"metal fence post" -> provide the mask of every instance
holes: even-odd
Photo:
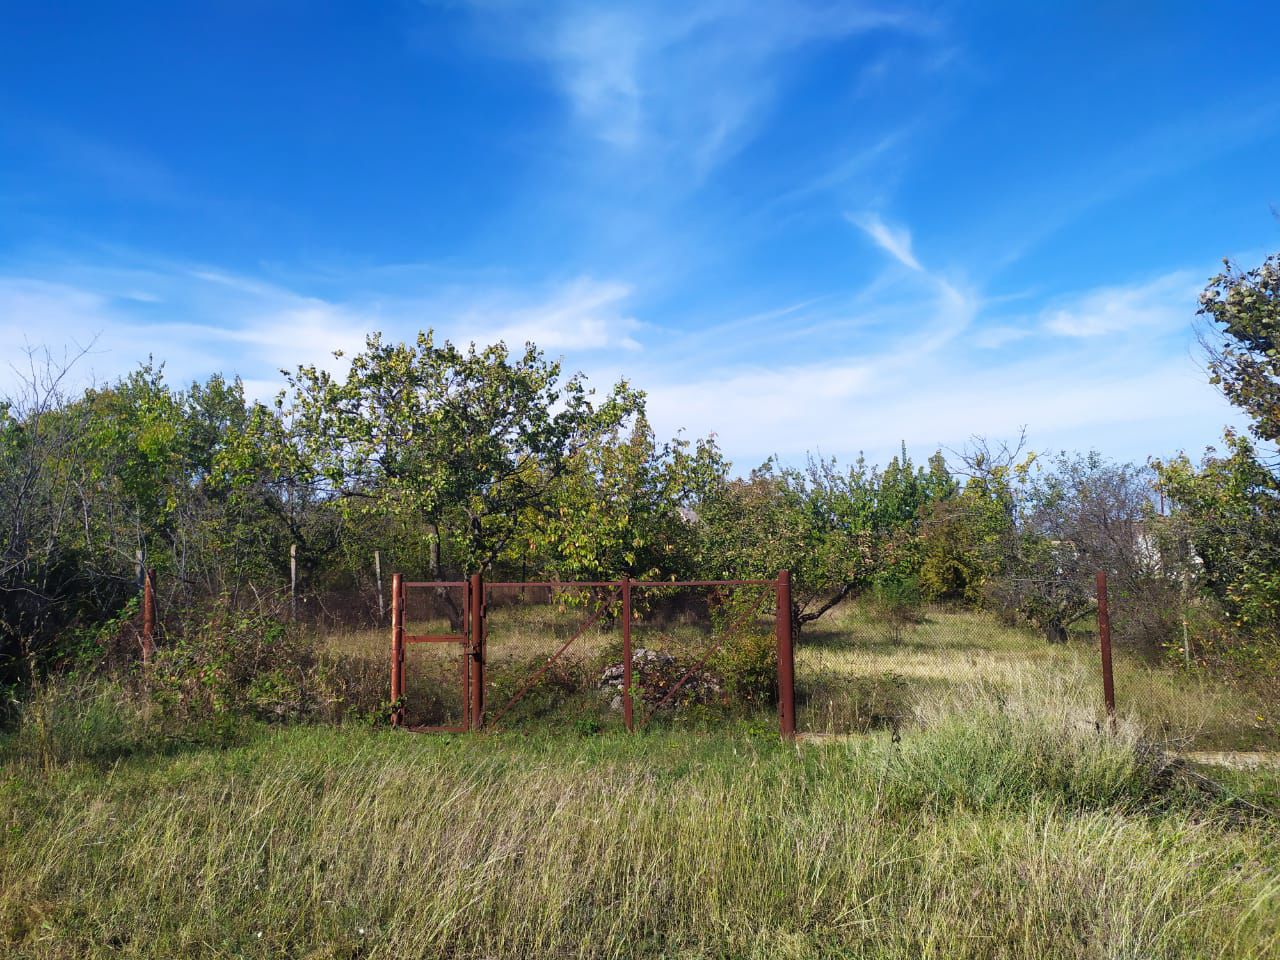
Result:
[[[632,623],[631,580],[628,576],[621,583],[622,603],[623,647],[623,684],[622,699],[625,730],[633,732],[632,667]]]
[[[477,573],[470,577],[471,609],[470,613],[471,627],[471,667],[469,679],[470,685],[469,697],[470,725],[473,730],[480,730],[483,723],[485,676],[485,612],[483,580],[481,574]]]
[[[1114,728],[1116,709],[1112,657],[1111,629],[1109,617],[1107,578],[1105,570],[1098,570],[1096,577],[1097,603],[1097,613],[1099,632],[1104,700],[1109,722]]]
[[[403,581],[402,574],[394,573],[392,577],[391,618],[391,662],[390,697],[393,707],[391,722],[394,727],[401,722],[401,711],[398,703],[403,693],[404,627]]]
[[[794,738],[796,729],[794,691],[794,658],[792,628],[791,583],[789,570],[784,570],[779,573],[776,585],[776,610],[775,621],[777,653],[778,704],[781,735],[785,738]]]
[[[154,635],[156,614],[155,593],[155,584],[156,572],[153,568],[145,571],[143,578],[143,613],[142,636],[142,660],[144,664],[148,664],[155,650]]]

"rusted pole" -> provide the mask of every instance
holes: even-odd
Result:
[[[1114,728],[1116,709],[1112,657],[1111,630],[1109,618],[1107,581],[1106,572],[1100,569],[1096,575],[1097,609],[1102,670],[1104,700],[1109,722]]]
[[[394,727],[401,723],[401,710],[398,703],[403,693],[404,627],[403,581],[401,573],[394,573],[392,577],[391,618],[391,663],[390,696],[393,707],[391,722]]]
[[[624,726],[628,732],[633,732],[632,667],[632,619],[631,580],[628,576],[621,583],[623,639],[623,688],[622,695]]]
[[[142,658],[144,665],[149,663],[155,649],[154,639],[155,621],[155,579],[156,573],[153,568],[145,572],[143,579],[143,614],[142,637]]]
[[[485,616],[484,589],[482,577],[478,572],[470,577],[471,620],[470,725],[473,730],[480,730],[483,723],[485,676],[484,666],[485,654]]]
[[[779,573],[776,585],[776,607],[775,622],[777,646],[777,669],[780,730],[783,737],[789,739],[795,736],[794,659],[792,627],[791,583],[789,571],[784,570]]]

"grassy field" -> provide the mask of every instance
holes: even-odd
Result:
[[[0,952],[9,957],[828,957],[1047,958],[1280,957],[1280,834],[1274,823],[1195,788],[1123,732],[1115,738],[1076,728],[1062,715],[1031,720],[979,709],[910,731],[896,744],[882,733],[822,744],[785,745],[774,738],[730,734],[421,736],[353,727],[249,728],[234,747],[160,750],[130,740],[106,691],[96,706],[45,703],[42,734],[29,729],[8,740],[0,782]],[[1256,798],[1276,789],[1277,778],[1256,774],[1234,784]],[[113,748],[99,755],[85,745],[111,741]]]
[[[807,636],[798,664],[810,725],[865,732],[782,743],[767,714],[712,715],[696,725],[659,724],[630,737],[612,725],[520,723],[499,734],[427,736],[368,726],[232,725],[210,739],[157,737],[153,705],[104,682],[65,683],[39,691],[0,745],[0,956],[19,958],[146,957],[449,958],[1073,958],[1280,958],[1280,828],[1280,773],[1197,771],[1173,760],[1151,734],[1225,728],[1254,703],[1191,674],[1126,660],[1130,690],[1114,733],[1100,723],[1090,643],[1054,648],[971,615],[938,613],[899,636],[883,635],[854,607]],[[519,666],[542,662],[582,618],[545,610],[509,619],[499,655]],[[327,637],[331,650],[378,657],[388,648],[384,630]],[[639,644],[706,642],[694,625],[679,622],[653,627]],[[603,626],[582,637],[584,664],[616,653],[616,627]],[[609,715],[596,693],[569,693],[557,706]]]
[[[1017,715],[1065,714],[1082,727],[1106,722],[1096,637],[1084,630],[1065,645],[1050,645],[1029,629],[1006,626],[980,612],[930,608],[920,623],[894,629],[857,604],[847,604],[804,630],[795,648],[799,728],[812,733],[845,733],[926,724],[984,702]],[[1117,646],[1114,662],[1119,720],[1147,739],[1171,750],[1280,750],[1280,705],[1266,692]],[[515,691],[519,679],[541,666],[586,620],[589,610],[538,605],[493,610],[490,615],[491,709],[499,709]],[[620,661],[621,633],[616,623],[592,625],[565,653],[566,670],[554,671],[513,717],[517,724],[559,713],[565,717],[597,714],[605,727],[619,723],[593,691],[603,664]],[[430,722],[453,722],[461,712],[458,649],[422,646],[409,648],[409,700],[438,704]],[[633,631],[633,643],[696,658],[712,639],[705,622],[654,623],[642,620]],[[330,633],[323,641],[337,652],[386,657],[390,637],[385,629]],[[408,623],[410,632],[446,631],[447,621],[423,618]],[[763,618],[746,629],[769,633],[773,623]],[[588,696],[569,697],[565,693],[575,683],[588,690]]]

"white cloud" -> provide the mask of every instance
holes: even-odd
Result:
[[[476,341],[487,342],[502,340],[512,345],[532,341],[544,349],[554,351],[566,350],[579,351],[604,349],[615,346],[637,351],[641,346],[633,336],[641,324],[623,309],[623,305],[633,292],[629,285],[615,282],[599,282],[587,277],[581,277],[555,290],[548,299],[529,306],[486,307],[470,311],[460,318],[462,326]]]
[[[835,42],[853,35],[881,29],[917,34],[934,31],[937,23],[921,13],[884,10],[862,2],[823,3],[806,0],[696,0],[682,4],[655,0],[623,4],[542,0],[531,3],[472,3],[481,25],[492,30],[504,45],[514,40],[517,54],[546,64],[554,81],[591,135],[625,152],[649,146],[659,153],[672,152],[703,173],[744,144],[771,98],[784,71],[786,55],[805,45]]]
[[[987,327],[974,332],[973,342],[976,346],[986,349],[998,349],[1027,338],[1032,335],[1033,331],[1024,326],[1001,325]]]
[[[654,427],[663,433],[685,428],[696,435],[714,431],[741,471],[774,453],[794,463],[815,449],[848,458],[863,450],[875,461],[884,462],[903,441],[920,457],[939,447],[960,448],[973,434],[1012,438],[1026,425],[1038,449],[1097,448],[1119,457],[1138,460],[1184,448],[1194,450],[1213,439],[1232,414],[1188,355],[1169,358],[1150,354],[1138,361],[1127,352],[1095,363],[1085,354],[1026,357],[997,366],[989,360],[946,353],[913,359],[905,352],[853,362],[816,363],[707,376],[676,384],[645,380]]]
[[[871,212],[855,214],[846,213],[846,219],[861,229],[882,249],[903,265],[915,271],[922,271],[923,268],[912,251],[912,239],[910,231],[906,227],[896,228],[885,223],[878,213]]]
[[[677,337],[639,321],[631,307],[638,296],[630,284],[584,276],[532,289],[485,283],[436,285],[391,296],[374,291],[339,299],[306,295],[286,286],[223,272],[170,266],[145,270],[70,269],[0,276],[0,347],[16,362],[25,346],[97,343],[81,369],[85,379],[114,378],[153,352],[177,384],[218,371],[243,376],[250,395],[269,399],[281,385],[278,369],[311,362],[340,371],[331,351],[358,349],[371,329],[405,340],[426,324],[458,343],[532,340],[603,386],[624,375],[649,393],[651,419],[659,433],[714,433],[742,470],[774,452],[795,462],[811,449],[850,458],[860,450],[883,460],[904,440],[917,453],[962,445],[971,434],[1010,436],[1026,423],[1040,447],[1091,447],[1132,459],[1210,443],[1231,412],[1208,385],[1182,340],[1150,336],[1175,320],[1173,304],[1188,275],[1174,272],[1151,282],[1084,292],[1019,325],[983,322],[984,300],[958,279],[944,280],[925,270],[902,273],[844,304],[808,301]],[[1012,348],[1014,337],[1066,317],[1073,335],[1040,337]],[[1116,348],[1101,351],[1078,331],[1110,330]],[[1187,297],[1173,329],[1186,331]]]
[[[642,24],[626,11],[595,9],[563,20],[557,27],[547,54],[554,64],[560,80],[578,115],[595,128],[599,137],[619,147],[633,147],[640,136],[642,91],[638,74],[644,39]]]
[[[175,383],[204,377],[215,371],[241,375],[260,397],[274,394],[281,381],[278,371],[310,363],[338,371],[347,363],[332,356],[338,349],[348,355],[362,348],[366,334],[380,330],[389,338],[412,339],[420,327],[433,326],[439,335],[461,343],[505,341],[517,347],[530,340],[547,351],[585,354],[604,349],[638,350],[639,321],[625,309],[632,292],[630,285],[583,276],[558,285],[530,290],[477,289],[443,284],[398,296],[371,294],[333,300],[307,295],[283,286],[216,270],[169,267],[154,270],[69,268],[46,271],[54,276],[0,275],[0,344],[5,356],[20,359],[28,347],[93,346],[77,368],[82,380],[114,379],[150,355],[163,362]],[[13,383],[11,371],[0,371],[0,382]]]
[[[1199,285],[1190,271],[1177,271],[1143,284],[1099,288],[1069,299],[1041,313],[1041,324],[1048,332],[1064,337],[1087,338],[1140,331],[1165,332],[1186,329],[1194,312]]]

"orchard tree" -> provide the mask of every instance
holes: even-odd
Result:
[[[1261,441],[1280,442],[1280,253],[1271,256],[1258,268],[1242,272],[1224,260],[1225,271],[1212,279],[1200,298],[1200,314],[1209,318],[1214,326],[1203,339],[1207,353],[1212,382],[1219,386],[1229,401],[1242,410],[1250,419],[1250,431]]]
[[[994,587],[999,599],[1039,628],[1051,643],[1066,642],[1068,628],[1095,610],[1095,573],[1103,569],[1115,574],[1118,583],[1131,587],[1154,574],[1155,557],[1144,534],[1144,522],[1150,513],[1152,490],[1146,469],[1107,461],[1095,452],[1087,455],[1061,455],[1026,474],[1026,481],[1015,493],[1017,500],[1016,528],[1010,530],[1002,565],[1004,572]]]
[[[793,619],[797,627],[813,622],[847,599],[873,589],[901,605],[905,595],[918,592],[914,582],[919,569],[915,537],[922,508],[933,498],[946,495],[951,481],[938,459],[927,471],[914,467],[904,452],[882,472],[868,466],[862,458],[844,470],[833,460],[810,459],[806,470],[782,467],[771,459],[744,480],[731,481],[708,500],[700,516],[704,561],[711,575],[733,578],[767,577],[784,568],[793,576]]]
[[[868,582],[872,566],[872,536],[857,530],[821,503],[832,491],[815,492],[805,473],[791,468],[781,468],[771,459],[744,479],[731,480],[704,504],[699,516],[699,529],[702,535],[702,566],[709,578],[744,579],[771,577],[784,568],[792,572],[793,621],[798,629],[813,621]]]
[[[444,551],[456,571],[487,569],[509,548],[529,510],[543,503],[552,484],[562,476],[575,454],[601,435],[611,432],[638,410],[642,397],[621,381],[598,403],[581,374],[562,379],[561,364],[547,361],[532,343],[514,357],[504,344],[461,349],[424,330],[413,344],[384,342],[378,333],[367,338],[366,349],[352,358],[345,378],[313,366],[303,366],[288,376],[289,389],[278,403],[299,451],[299,479],[337,499],[347,516],[358,521],[383,522],[389,516],[421,518],[428,528],[431,549],[428,576],[438,577]]]
[[[1200,299],[1200,313],[1213,324],[1201,334],[1212,382],[1249,418],[1249,430],[1256,442],[1227,430],[1222,455],[1211,447],[1197,468],[1186,456],[1155,465],[1175,509],[1169,525],[1192,554],[1185,573],[1220,604],[1236,631],[1233,653],[1274,662],[1280,658],[1280,519],[1280,477],[1274,445],[1280,442],[1280,253],[1253,270],[1242,271],[1225,261],[1225,271],[1211,279]]]
[[[694,573],[696,522],[703,503],[724,483],[728,466],[711,438],[692,444],[681,437],[659,446],[643,412],[635,417],[629,429],[621,425],[585,444],[565,460],[563,473],[548,486],[546,502],[534,509],[529,526],[529,547],[565,580],[635,579],[668,579]]]
[[[1251,637],[1269,637],[1273,647],[1280,628],[1280,494],[1274,473],[1260,460],[1255,446],[1246,438],[1228,432],[1223,455],[1212,447],[1197,468],[1185,455],[1157,465],[1164,488],[1176,507],[1166,526],[1174,541],[1172,552],[1187,546],[1185,574],[1198,580],[1201,588],[1218,602],[1233,624],[1245,632],[1239,647],[1251,647]]]

